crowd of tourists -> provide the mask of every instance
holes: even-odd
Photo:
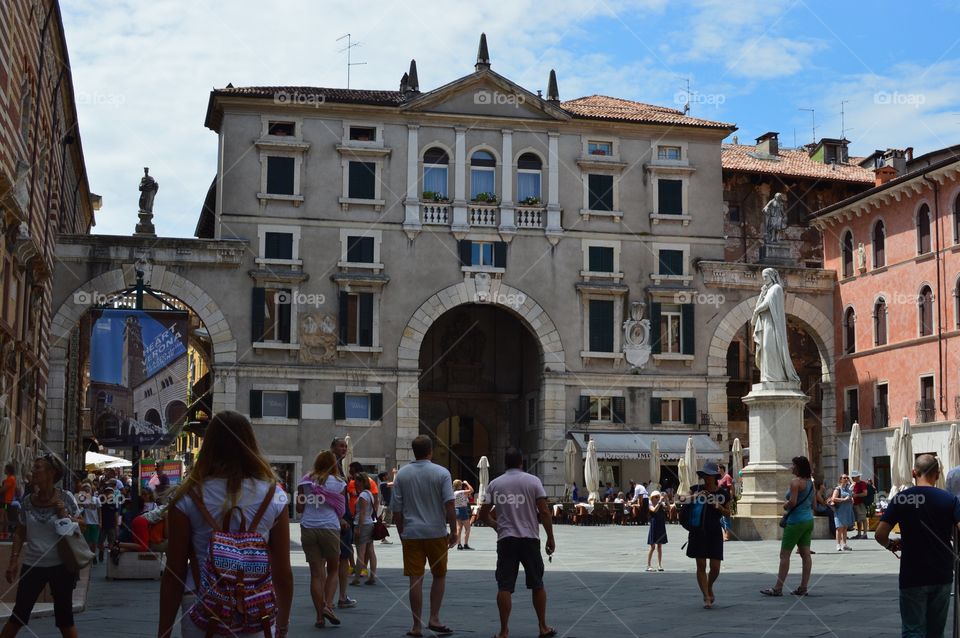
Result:
[[[407,637],[454,634],[441,617],[450,549],[469,550],[470,528],[477,520],[497,535],[496,585],[500,627],[497,638],[506,638],[520,565],[532,597],[540,638],[558,634],[548,623],[543,551],[550,557],[556,550],[552,513],[541,480],[524,471],[524,456],[515,447],[505,451],[506,472],[489,483],[481,499],[468,481],[453,481],[448,470],[432,462],[432,440],[422,435],[412,441],[414,461],[395,471],[371,475],[357,462],[344,465],[348,444],[336,437],[289,493],[261,452],[248,418],[234,412],[221,412],[212,418],[196,463],[180,485],[172,488],[157,473],[135,500],[131,480],[107,469],[77,481],[72,492],[58,487],[67,471],[55,455],[40,456],[20,483],[10,465],[0,486],[0,528],[12,531],[13,544],[5,578],[19,584],[14,608],[0,638],[15,636],[26,623],[43,588],[52,592],[56,624],[63,637],[77,636],[72,610],[72,593],[78,578],[77,567],[61,549],[65,530],[81,530],[94,563],[120,560],[124,552],[165,552],[166,568],[161,579],[159,637],[167,638],[178,623],[183,637],[218,635],[280,637],[288,634],[293,592],[290,544],[290,497],[299,516],[301,545],[310,570],[310,592],[316,628],[343,625],[342,611],[359,605],[348,590],[378,586],[377,544],[387,543],[391,523],[401,541],[411,620]],[[885,501],[874,540],[900,557],[900,608],[904,636],[941,636],[946,621],[953,578],[953,536],[960,518],[960,468],[947,477],[948,492],[936,487],[941,467],[932,455],[919,455],[913,473],[916,485]],[[705,609],[713,609],[734,500],[733,482],[723,466],[707,461],[697,472],[699,483],[681,494],[631,482],[629,499],[617,490],[611,496],[647,526],[647,572],[663,572],[663,545],[668,543],[668,521],[674,518],[684,530],[686,556],[695,561],[696,579]],[[783,597],[794,551],[801,556],[801,574],[793,596],[807,596],[813,567],[812,541],[815,515],[829,513],[839,552],[849,551],[848,539],[867,538],[867,514],[876,496],[875,487],[856,472],[844,474],[831,490],[814,481],[809,460],[801,455],[792,460],[793,479],[783,497],[782,541],[776,581],[760,593],[770,598]],[[426,611],[423,590],[427,568],[432,575]],[[902,536],[890,537],[897,525]],[[541,547],[541,526],[547,538]]]

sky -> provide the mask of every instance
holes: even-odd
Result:
[[[138,185],[145,165],[160,184],[153,211],[158,235],[192,237],[206,192],[216,172],[216,134],[203,126],[210,89],[229,84],[346,87],[347,63],[343,34],[360,43],[354,51],[350,88],[395,89],[411,58],[416,58],[421,91],[430,90],[473,72],[480,31],[487,33],[492,69],[533,91],[545,89],[550,69],[556,69],[561,100],[597,93],[681,108],[690,86],[692,116],[736,123],[739,142],[748,144],[765,131],[780,131],[781,146],[804,144],[813,138],[812,108],[818,137],[848,137],[851,155],[866,155],[876,149],[914,147],[916,155],[960,142],[960,3],[944,0],[911,3],[882,0],[870,3],[809,0],[596,1],[584,0],[494,0],[489,2],[322,0],[164,0],[61,0],[90,188],[104,197],[94,233],[130,235],[137,221]]]

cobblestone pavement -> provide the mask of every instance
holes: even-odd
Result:
[[[850,541],[854,551],[838,554],[832,542],[814,540],[814,567],[810,597],[764,598],[758,590],[773,585],[779,547],[777,542],[732,542],[725,544],[726,559],[716,587],[717,604],[713,610],[704,610],[695,579],[693,561],[683,556],[684,531],[670,525],[662,573],[645,573],[647,527],[556,527],[558,551],[551,564],[547,562],[548,620],[562,638],[605,638],[613,636],[777,636],[818,636],[859,637],[899,636],[900,624],[897,600],[897,559],[872,541]],[[403,637],[410,625],[400,545],[377,546],[380,585],[351,587],[351,596],[359,600],[358,608],[341,611],[342,627],[314,630],[308,570],[298,545],[294,549],[295,598],[289,634],[294,637],[322,635],[365,638]],[[491,529],[477,528],[470,541],[476,552],[452,550],[442,619],[462,636],[490,638],[498,629],[495,595],[495,539]],[[77,616],[80,636],[156,636],[158,581],[105,581],[101,565],[92,577],[86,610]],[[510,636],[537,637],[535,617],[521,575],[515,597]],[[51,617],[34,620],[21,636],[58,636]],[[797,586],[799,557],[795,557],[787,587]],[[294,542],[299,539],[299,527],[293,526]]]

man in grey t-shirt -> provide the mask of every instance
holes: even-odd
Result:
[[[556,635],[556,630],[547,625],[545,616],[547,598],[543,582],[544,564],[540,552],[539,525],[542,524],[547,534],[546,551],[550,556],[555,550],[552,522],[546,502],[546,494],[540,478],[522,471],[523,455],[517,448],[508,448],[505,457],[506,472],[491,482],[485,492],[479,516],[480,520],[498,532],[496,578],[498,586],[497,601],[501,625],[497,638],[509,636],[508,623],[512,605],[512,597],[520,565],[524,567],[526,586],[532,591],[533,603],[538,619],[540,638],[548,638]]]
[[[439,614],[444,592],[448,549],[457,543],[457,525],[451,476],[448,470],[432,462],[432,442],[429,436],[421,435],[413,440],[412,445],[415,461],[401,468],[395,477],[391,497],[393,520],[402,542],[404,573],[409,579],[409,598],[413,619],[413,627],[407,636],[422,636],[422,583],[425,572],[425,564],[429,564],[433,579],[430,595],[430,615],[427,628],[439,635],[448,635],[454,632],[440,622]]]

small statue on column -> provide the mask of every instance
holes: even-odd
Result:
[[[144,175],[140,181],[139,190],[141,194],[139,200],[139,222],[136,226],[135,235],[142,236],[156,236],[155,228],[152,222],[154,199],[159,187],[157,181],[149,175],[149,168],[144,166]]]

